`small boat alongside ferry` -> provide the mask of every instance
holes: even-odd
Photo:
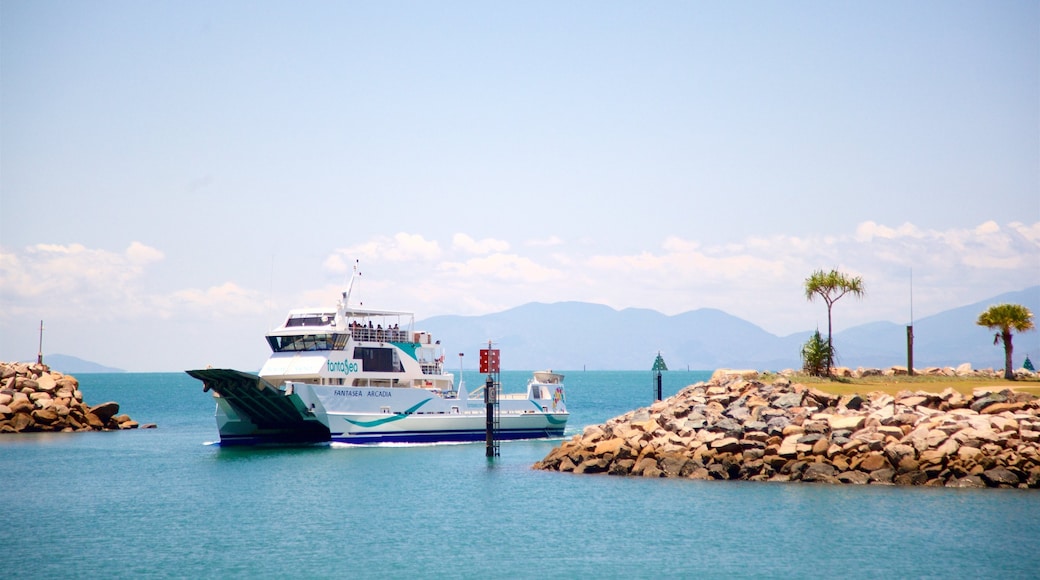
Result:
[[[429,333],[414,329],[414,313],[371,309],[348,305],[356,274],[334,308],[291,310],[282,325],[269,332],[266,337],[272,353],[257,375],[236,370],[211,368],[186,371],[214,394],[220,445],[293,444],[336,442],[352,444],[485,441],[487,420],[483,385],[471,392],[444,367],[445,349]],[[498,393],[498,419],[495,437],[501,440],[562,437],[568,420],[562,375],[551,371],[535,372],[523,393]]]

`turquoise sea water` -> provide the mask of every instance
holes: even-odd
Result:
[[[115,399],[135,421],[158,423],[158,429],[107,433],[43,434],[0,437],[0,492],[3,498],[3,576],[17,578],[173,577],[178,578],[467,578],[914,577],[962,577],[1035,578],[1040,576],[1040,492],[1017,490],[972,490],[690,481],[549,473],[530,469],[557,441],[503,442],[499,459],[487,460],[482,443],[426,446],[224,449],[207,443],[217,439],[212,400],[196,380],[180,373],[80,375],[81,387],[90,405]],[[650,372],[566,372],[569,434],[652,401]],[[711,373],[665,372],[665,397]],[[502,379],[507,392],[520,390],[530,373],[505,372]],[[467,373],[467,384],[480,384],[480,376]]]

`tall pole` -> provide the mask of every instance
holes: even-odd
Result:
[[[659,350],[651,371],[656,372],[655,397],[655,401],[659,401],[662,400],[662,371],[668,370],[665,362]]]
[[[914,376],[913,349],[913,297],[912,290],[913,286],[912,271],[911,267],[910,274],[910,323],[907,327],[907,368],[909,376]]]
[[[498,400],[498,391],[500,384],[500,371],[499,350],[491,348],[493,343],[489,340],[487,349],[482,349],[480,355],[480,372],[487,373],[484,392],[486,411],[486,457],[490,458],[499,456],[499,447],[497,439],[497,432],[499,427]]]
[[[913,342],[914,338],[913,331],[913,324],[906,326],[907,340],[907,358],[908,376],[914,376],[913,349]]]
[[[485,389],[486,421],[486,457],[495,457],[495,438],[494,421],[495,385],[492,377],[489,373],[486,378]]]
[[[43,320],[40,321],[39,337],[38,356],[37,361],[38,365],[43,363],[42,347],[42,338],[43,334],[44,326]]]

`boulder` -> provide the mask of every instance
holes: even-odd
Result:
[[[15,415],[14,415],[8,423],[12,428],[12,432],[23,432],[28,430],[35,425],[34,421],[30,414],[26,413],[20,413]]]
[[[980,412],[985,408],[995,403],[1003,403],[1007,401],[1007,397],[1005,395],[998,393],[990,393],[977,399],[969,406],[973,411]]]
[[[777,398],[772,404],[772,406],[783,409],[787,409],[793,407],[801,406],[803,398],[803,393],[788,393]]]
[[[1021,481],[1018,475],[1006,468],[1002,467],[997,467],[984,471],[981,476],[984,481],[990,486],[1017,486]]]
[[[103,424],[107,424],[111,418],[117,414],[119,410],[119,404],[111,401],[94,406],[89,409],[90,413],[96,416]]]
[[[838,483],[836,476],[837,472],[833,466],[826,463],[812,463],[806,467],[802,474],[802,481],[814,482]]]
[[[963,488],[984,488],[988,486],[985,483],[982,478],[976,475],[968,475],[960,478],[952,478],[946,483],[946,487]]]
[[[839,430],[848,430],[855,431],[861,428],[866,418],[861,415],[850,415],[846,416],[840,415],[830,415],[827,420],[831,429],[836,431]]]
[[[840,482],[850,484],[863,485],[870,482],[870,475],[861,471],[846,471],[837,475],[837,480]]]
[[[37,409],[32,412],[32,419],[38,424],[47,425],[51,425],[58,421],[59,415],[54,411],[46,409]]]
[[[889,467],[889,464],[884,455],[880,453],[873,452],[869,454],[859,463],[858,468],[869,473],[881,469]]]
[[[26,398],[22,399],[14,399],[8,406],[10,409],[12,414],[31,413],[35,408],[34,404]]]
[[[52,393],[56,391],[58,387],[57,383],[53,377],[49,373],[41,375],[36,381],[37,383],[37,390],[43,392]]]
[[[742,448],[738,439],[731,437],[726,437],[714,441],[710,443],[710,447],[720,453],[735,453],[741,451]]]

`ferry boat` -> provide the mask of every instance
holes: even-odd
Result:
[[[203,391],[211,391],[216,401],[216,418],[221,445],[296,444],[335,442],[351,444],[485,441],[487,434],[488,412],[483,385],[471,392],[446,369],[444,347],[427,332],[414,329],[414,313],[371,309],[348,305],[356,274],[334,308],[291,310],[282,324],[265,335],[272,352],[258,375],[230,369],[209,368],[186,372],[204,383]],[[568,421],[562,374],[547,371],[534,372],[523,393],[497,393],[495,438],[502,440],[561,437]]]

